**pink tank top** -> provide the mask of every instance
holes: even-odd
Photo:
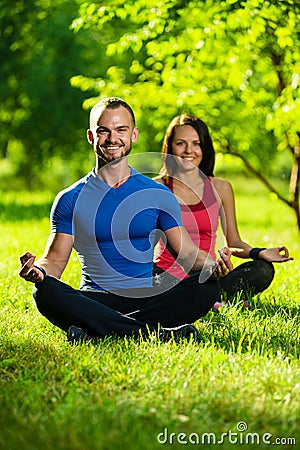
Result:
[[[215,250],[217,227],[218,229],[219,205],[215,191],[209,178],[204,178],[204,185],[203,198],[198,204],[192,205],[180,205],[183,223],[190,235],[194,243],[202,250],[211,255],[214,260],[216,260]],[[154,261],[157,266],[166,271],[175,277],[181,280],[188,276],[174,259],[164,245],[161,239],[155,249]],[[167,185],[173,192],[173,180],[170,176]]]

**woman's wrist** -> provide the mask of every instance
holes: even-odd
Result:
[[[260,259],[259,257],[259,253],[264,250],[266,250],[266,248],[261,248],[255,247],[257,248],[252,248],[249,253],[249,257],[254,260],[256,260]]]

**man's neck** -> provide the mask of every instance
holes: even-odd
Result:
[[[130,174],[130,169],[128,165],[128,157],[124,157],[119,160],[108,163],[104,163],[97,161],[96,166],[96,172],[97,176],[101,179],[108,185],[113,188],[117,188],[123,184],[129,178]]]

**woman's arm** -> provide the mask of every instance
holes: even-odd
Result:
[[[226,239],[227,246],[231,249],[233,255],[242,258],[249,258],[252,247],[241,239],[238,229],[236,217],[235,202],[234,193],[231,184],[226,180],[219,178],[212,178],[211,181],[219,196],[221,202],[220,211],[220,218],[223,232]],[[273,248],[265,248],[257,253],[257,258],[272,262],[284,262],[294,259],[289,256],[288,249],[284,246],[280,246]]]
[[[232,254],[237,257],[244,258],[249,258],[249,254],[252,247],[241,239],[237,225],[234,194],[231,184],[226,180],[219,178],[211,178],[212,183],[218,194],[220,201],[220,209],[219,214],[223,233],[226,239],[227,246],[231,248]]]

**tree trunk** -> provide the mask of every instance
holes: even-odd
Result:
[[[3,143],[2,150],[2,156],[4,159],[7,158],[8,148],[8,141],[6,141]]]
[[[300,219],[299,196],[299,191],[300,169],[300,132],[297,133],[298,139],[293,151],[294,159],[291,175],[290,182],[290,192],[292,196],[292,206],[296,214],[298,228],[300,231]]]

